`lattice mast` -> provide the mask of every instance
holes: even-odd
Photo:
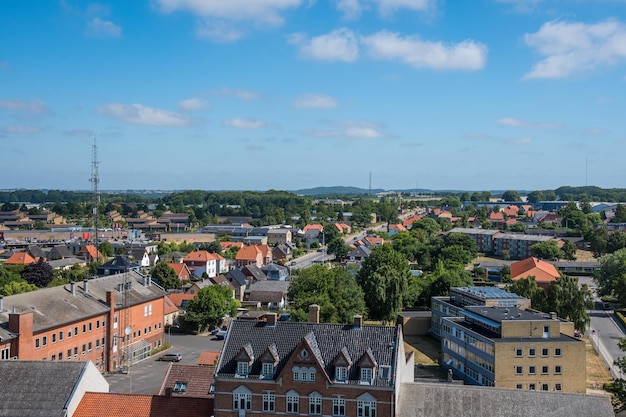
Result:
[[[93,138],[92,155],[92,174],[90,180],[92,184],[93,202],[92,216],[93,216],[92,220],[94,232],[94,244],[97,250],[96,252],[97,256],[96,261],[99,262],[99,249],[98,226],[100,198],[99,185],[100,180],[99,175],[99,162],[97,156],[97,149],[96,134]]]

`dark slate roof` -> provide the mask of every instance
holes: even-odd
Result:
[[[27,250],[30,255],[37,259],[38,258],[46,258],[46,255],[42,247],[35,245],[29,245]]]
[[[279,375],[297,346],[305,338],[324,367],[327,375],[333,377],[333,361],[345,347],[351,358],[361,358],[369,347],[379,366],[391,366],[391,376],[396,372],[395,366],[399,343],[402,343],[399,327],[381,326],[364,326],[357,328],[350,324],[318,324],[278,321],[273,325],[268,325],[264,322],[249,320],[232,320],[217,368],[217,376],[231,377],[235,374],[237,365],[235,357],[247,343],[251,345],[255,359],[248,378],[259,378],[262,365],[258,359],[271,344],[275,343],[280,361],[277,367],[275,375]],[[359,369],[354,365],[350,370],[349,379],[356,382],[359,378]],[[375,386],[389,386],[393,384],[393,380],[375,379]]]
[[[359,246],[357,247],[347,254],[347,257],[368,257],[371,255],[372,251],[368,248],[364,246]]]
[[[69,257],[61,259],[48,261],[48,264],[54,269],[67,267],[76,264],[84,263],[85,261],[82,259],[74,257]]]
[[[87,362],[69,361],[36,361],[17,360],[13,361],[0,361],[0,416],[21,417],[61,417],[65,415],[64,409],[81,377]]]
[[[71,252],[67,246],[63,244],[61,245],[56,245],[50,250],[55,252],[59,257],[64,258],[68,258],[73,256]]]
[[[104,269],[109,268],[119,269],[124,268],[129,269],[136,268],[140,267],[140,265],[131,261],[128,257],[122,256],[116,256],[116,257],[102,265],[100,268]]]
[[[247,283],[248,279],[244,273],[239,269],[235,269],[231,271],[230,271],[226,274],[226,278],[231,282],[235,282],[238,286],[245,286]]]
[[[248,264],[250,265],[246,265],[243,269],[247,271],[254,279],[259,280],[266,280],[267,278],[265,274],[263,272],[258,266],[253,264]]]
[[[396,417],[445,417],[452,416],[475,417],[570,417],[574,416],[597,417],[613,417],[614,413],[611,405],[610,397],[569,393],[491,388],[447,383],[403,383],[400,390],[399,403],[396,412]]]

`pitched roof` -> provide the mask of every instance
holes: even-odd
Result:
[[[263,255],[260,248],[255,245],[249,245],[251,246],[246,246],[240,249],[237,253],[235,259],[238,260],[252,260],[256,261],[259,254]]]
[[[171,397],[152,395],[124,394],[110,393],[99,393],[87,392],[74,413],[73,417],[171,417],[175,416],[196,417],[203,417],[214,414],[214,400],[210,398],[197,398]]]
[[[263,272],[257,265],[253,264],[250,264],[245,266],[242,270],[245,275],[253,278],[258,281],[265,280],[268,278],[266,276]]]
[[[244,243],[242,242],[232,242],[228,241],[230,242],[220,242],[220,244],[222,248],[222,250],[228,250],[235,247],[240,249],[244,247]]]
[[[29,254],[25,252],[16,252],[10,257],[5,261],[5,264],[10,265],[26,265],[31,264],[36,262],[36,260]]]
[[[40,246],[34,245],[28,245],[27,252],[34,258],[46,258],[46,255],[44,251]],[[66,247],[63,245],[62,245],[62,246]]]
[[[490,212],[489,215],[489,220],[504,220],[504,213],[500,212]]]
[[[0,415],[15,417],[46,417],[50,416],[57,417],[64,417],[67,404],[73,395],[76,387],[79,383],[89,362],[69,361],[41,361],[17,360],[15,361],[0,361]]]
[[[220,354],[220,352],[206,351],[204,351],[200,353],[197,363],[203,366],[210,365],[213,370],[212,372],[214,373],[215,369],[214,365],[216,364]]]
[[[191,274],[187,265],[183,263],[174,262],[172,263],[167,263],[167,265],[171,267],[179,278],[182,280],[189,280]]]
[[[399,343],[402,343],[399,327],[381,326],[363,326],[359,327],[341,324],[319,324],[277,321],[274,325],[268,325],[264,322],[236,319],[231,322],[228,334],[217,368],[217,379],[222,375],[227,377],[235,374],[237,365],[235,358],[242,348],[249,343],[255,358],[249,373],[252,377],[260,375],[262,365],[259,359],[269,346],[275,343],[280,360],[276,368],[276,375],[279,375],[295,349],[305,337],[309,340],[313,337],[320,362],[328,375],[333,375],[332,368],[334,359],[345,346],[351,358],[360,358],[369,347],[379,366],[391,366],[391,375],[396,373],[396,363]],[[394,382],[382,379],[375,379],[374,386],[390,386]],[[357,366],[350,369],[349,379],[355,380],[359,378]]]
[[[227,278],[229,282],[235,282],[238,286],[242,286],[246,285],[248,280],[247,276],[243,273],[241,269],[235,269],[230,271],[226,274],[226,278]]]
[[[164,299],[164,310],[163,314],[166,315],[174,313],[178,311],[179,310],[173,301],[167,296],[165,296]]]
[[[78,255],[79,255],[80,258],[81,253],[85,253],[89,255],[92,259],[103,259],[104,257],[98,250],[94,245],[87,245],[79,251]]]
[[[511,277],[512,280],[517,280],[529,277],[530,276],[534,276],[536,281],[545,283],[555,281],[560,275],[555,266],[552,264],[534,257],[532,257],[516,262],[515,262],[510,265]]]
[[[211,390],[214,380],[215,366],[210,366],[188,365],[176,364],[170,363],[165,372],[159,393],[161,395],[165,395],[167,388],[173,389],[172,397],[214,398],[214,395]],[[186,383],[185,391],[175,391],[175,385],[180,382]]]
[[[217,260],[216,254],[211,253],[205,250],[197,250],[190,253],[184,257],[183,262],[190,261],[196,261],[207,262]]]
[[[173,294],[169,294],[169,298],[177,307],[182,308],[185,301],[189,301],[194,299],[195,298],[195,294],[185,293],[171,293]]]

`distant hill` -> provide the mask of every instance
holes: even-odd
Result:
[[[312,196],[342,195],[358,195],[369,194],[370,190],[356,187],[344,186],[333,186],[331,187],[318,187],[307,189],[294,190],[292,192],[299,195]],[[386,191],[383,189],[371,189],[372,194]]]

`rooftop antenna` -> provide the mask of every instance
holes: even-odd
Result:
[[[94,241],[96,249],[96,262],[100,261],[99,260],[99,250],[98,225],[98,211],[100,202],[99,183],[100,182],[98,166],[99,164],[97,157],[97,150],[96,135],[95,133],[93,138],[92,153],[92,172],[90,180],[89,180],[92,184],[93,199],[93,203],[92,216],[93,214]]]

